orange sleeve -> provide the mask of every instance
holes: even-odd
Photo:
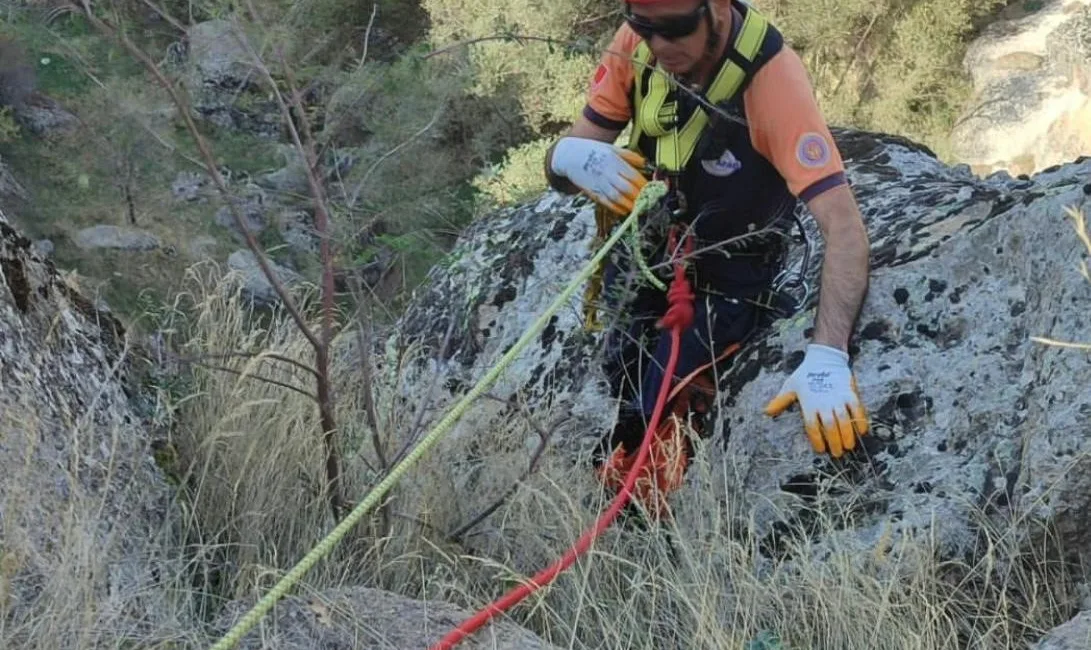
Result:
[[[798,54],[785,44],[755,75],[743,98],[751,140],[756,150],[770,161],[785,179],[791,192],[805,202],[825,191],[846,182],[842,157],[817,104],[809,76]]]
[[[619,130],[623,129],[632,116],[629,92],[633,82],[633,69],[632,56],[641,38],[624,23],[616,32],[611,42],[603,54],[589,83],[586,104],[583,111],[584,116],[594,123],[604,127]]]

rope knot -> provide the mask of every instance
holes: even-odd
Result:
[[[692,324],[695,313],[693,302],[695,297],[689,281],[684,274],[676,272],[675,277],[672,281],[667,294],[668,308],[663,316],[658,322],[657,327],[671,329],[686,329]]]
[[[668,239],[668,249],[674,252],[673,266],[674,276],[667,292],[668,307],[664,315],[656,324],[660,328],[684,330],[692,324],[695,314],[695,309],[693,303],[695,296],[690,283],[686,275],[685,257],[692,253],[693,246],[692,233],[686,233],[681,256],[677,250],[677,240],[679,227],[675,226],[670,231]]]

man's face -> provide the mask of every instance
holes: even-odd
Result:
[[[644,38],[662,68],[669,73],[684,75],[694,69],[704,56],[708,35],[707,13],[710,9],[704,0],[679,0],[675,2],[646,5],[635,4],[630,6],[630,12],[627,17],[631,27]]]

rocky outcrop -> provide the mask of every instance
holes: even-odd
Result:
[[[1084,650],[1091,647],[1091,611],[1085,611],[1075,617],[1070,621],[1052,630],[1044,636],[1040,642],[1034,646],[1033,650]]]
[[[198,114],[220,127],[234,129],[272,139],[281,136],[281,118],[278,106],[261,90],[262,84],[261,74],[253,65],[253,58],[240,40],[232,23],[226,20],[211,20],[191,26],[180,49],[184,54],[176,58],[181,59],[182,81]]]
[[[444,602],[414,600],[380,590],[358,587],[347,587],[323,592],[312,598],[290,597],[282,600],[256,631],[249,633],[238,645],[239,650],[338,650],[352,648],[383,648],[411,650],[431,647],[452,629],[470,617],[472,613]],[[457,647],[467,650],[555,650],[556,646],[548,644],[529,632],[507,621],[500,620],[465,640]],[[223,618],[225,631],[246,612],[244,603],[233,603]]]
[[[91,249],[108,248],[132,251],[147,251],[156,249],[161,245],[157,237],[145,231],[104,224],[78,230],[72,238],[75,245],[83,249]]]
[[[1016,12],[990,25],[968,48],[964,64],[973,81],[975,96],[952,132],[952,147],[956,158],[971,165],[975,172],[983,175],[1004,168],[1013,175],[1033,173],[1091,152],[1091,0],[1047,0],[1036,10],[1025,14],[1026,3],[1014,3],[1005,13]]]
[[[942,557],[963,557],[973,552],[983,514],[1018,519],[1028,542],[1041,525],[1059,529],[1065,548],[1076,554],[1091,547],[1091,459],[1085,421],[1091,410],[1091,372],[1086,351],[1047,344],[1033,337],[1069,342],[1091,342],[1091,283],[1079,271],[1087,253],[1065,208],[1088,209],[1091,192],[1091,159],[1085,158],[1020,181],[1002,173],[979,179],[965,166],[945,167],[929,150],[897,138],[838,130],[837,137],[872,240],[872,281],[851,351],[863,398],[873,418],[873,431],[855,452],[838,461],[812,453],[794,409],[772,421],[760,411],[801,359],[814,318],[815,296],[795,316],[777,321],[739,353],[722,378],[716,435],[702,453],[728,480],[705,486],[694,475],[676,500],[685,502],[687,490],[713,491],[741,507],[771,560],[782,555],[785,539],[817,514],[814,496],[821,491],[826,515],[844,523],[840,536],[805,544],[818,558],[832,547],[874,550],[881,536],[935,540]],[[450,395],[461,395],[503,356],[589,258],[594,216],[588,203],[550,193],[537,201],[475,222],[415,297],[393,342],[415,341],[423,346],[420,382],[407,384],[406,401],[416,404],[437,374]],[[478,401],[450,435],[465,436],[496,429],[511,415],[506,399],[533,409],[567,414],[554,439],[557,449],[582,463],[615,416],[599,371],[601,338],[580,328],[581,302],[577,294],[489,390],[494,399]],[[806,276],[815,288],[823,250],[812,220],[805,220],[815,248]],[[800,262],[802,247],[796,243],[790,263]],[[443,354],[439,354],[448,328],[452,331]],[[538,439],[526,440],[528,457]]]
[[[227,260],[228,269],[237,276],[242,291],[247,300],[262,305],[271,305],[279,302],[279,297],[258,263],[258,260],[250,249],[239,249],[230,254]],[[287,290],[302,280],[299,274],[270,260],[270,268]]]
[[[154,460],[149,424],[135,392],[132,378],[133,356],[121,324],[70,287],[47,261],[0,214],[0,522],[0,609],[4,614],[2,637],[16,647],[21,637],[42,639],[40,626],[46,626],[53,647],[111,647],[128,632],[149,636],[174,626],[168,583],[177,572],[167,541],[174,536],[170,486]]]

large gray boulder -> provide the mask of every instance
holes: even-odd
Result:
[[[223,128],[233,129],[275,140],[281,133],[281,118],[278,106],[262,89],[264,81],[245,45],[238,27],[229,20],[215,19],[190,26],[185,37],[181,79],[196,112],[209,121]]]
[[[273,305],[281,301],[273,285],[263,271],[254,253],[248,249],[239,249],[228,255],[227,266],[229,270],[237,280],[244,296],[247,300],[259,305]],[[301,282],[303,278],[294,271],[269,260],[270,268],[278,280],[286,290]]]
[[[983,175],[1004,168],[1013,175],[1033,173],[1091,152],[1091,0],[1045,0],[1036,11],[1025,11],[1031,3],[1014,3],[1007,8],[1002,19],[990,24],[968,48],[963,64],[973,80],[974,97],[952,132],[953,153],[958,160],[970,164],[975,172]]]
[[[1033,650],[1085,650],[1091,646],[1091,611],[1084,611],[1068,622],[1055,628],[1049,632],[1034,646]]]
[[[157,249],[160,245],[159,239],[154,235],[144,231],[107,224],[100,224],[95,226],[82,229],[72,235],[73,243],[81,249],[96,249],[105,248],[135,251],[147,251]]]
[[[122,325],[72,288],[0,214],[0,523],[0,583],[3,597],[0,645],[19,648],[20,639],[47,641],[53,647],[111,647],[131,633],[146,638],[182,630],[168,584],[180,572],[170,542],[179,534],[170,501],[174,492],[154,459],[150,422],[137,396],[133,356]]]
[[[852,345],[853,364],[874,429],[855,452],[838,461],[812,453],[795,409],[772,421],[761,410],[801,359],[817,305],[813,296],[800,314],[779,321],[743,349],[722,378],[716,435],[700,451],[721,481],[704,482],[695,471],[674,503],[685,504],[687,490],[715,493],[738,509],[772,560],[817,515],[815,494],[822,491],[824,515],[846,523],[836,538],[800,542],[819,559],[832,548],[875,549],[880,538],[932,540],[942,558],[966,557],[979,539],[981,515],[1019,522],[1015,532],[1031,544],[1044,526],[1059,528],[1064,548],[1075,554],[1091,547],[1091,457],[1085,420],[1091,409],[1091,371],[1086,351],[1046,344],[1031,337],[1089,342],[1091,285],[1078,266],[1087,253],[1065,208],[1086,209],[1091,193],[1091,159],[1084,158],[1022,181],[1001,172],[982,180],[965,166],[947,167],[925,148],[893,137],[839,130],[836,134],[872,240],[872,283]],[[438,267],[415,297],[390,344],[393,350],[410,341],[420,346],[417,380],[407,376],[403,399],[413,405],[434,395],[444,410],[495,365],[589,258],[595,228],[588,202],[549,193],[539,200],[491,216],[468,227],[448,262]],[[616,416],[600,373],[601,334],[583,331],[579,293],[553,319],[451,431],[454,438],[502,429],[518,408],[566,413],[553,439],[556,451],[581,464]],[[812,220],[804,220],[816,247],[806,275],[816,288],[823,251]],[[523,446],[529,459],[539,440],[531,431]],[[456,487],[469,491],[478,487],[469,477]],[[799,263],[802,248],[796,243],[790,262]]]

